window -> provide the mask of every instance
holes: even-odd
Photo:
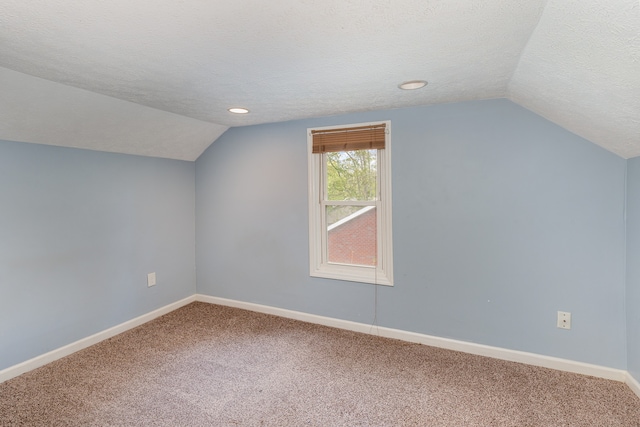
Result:
[[[309,205],[310,276],[387,285],[393,285],[392,270],[390,123],[390,121],[308,129]]]

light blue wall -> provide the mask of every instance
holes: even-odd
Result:
[[[623,217],[626,162],[506,100],[494,100],[360,114],[230,129],[194,163],[0,141],[0,370],[100,331],[195,293],[195,247],[197,251],[198,292],[366,323],[374,320],[374,286],[314,278],[308,276],[306,127],[392,119],[394,211],[395,288],[379,287],[377,317],[379,325],[620,368],[629,370],[640,379],[640,267],[632,262],[640,253],[640,200],[632,196],[640,191],[640,158],[628,161],[627,309],[625,318],[625,234]],[[575,325],[570,332],[555,329],[555,311],[572,311]],[[159,286],[146,288],[146,272],[157,271]]]
[[[628,371],[640,382],[640,158],[628,159],[627,186],[627,291],[626,295],[627,311],[628,360]]]
[[[483,101],[367,113],[230,129],[196,161],[197,286],[200,293],[366,323],[374,321],[374,286],[308,277],[308,252],[306,128],[390,119],[392,123],[393,200],[395,287],[378,288],[378,325],[626,369],[625,296],[624,160],[506,100]],[[568,331],[555,328],[557,310],[573,312],[573,329]]]
[[[88,336],[195,293],[195,219],[194,180],[195,167],[194,163],[0,141],[0,370]],[[146,273],[157,271],[158,286],[146,287]]]

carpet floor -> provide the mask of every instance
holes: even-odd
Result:
[[[640,400],[622,383],[509,362],[325,327],[238,309],[202,303],[193,303],[155,320],[30,372],[0,384],[0,426],[490,426],[640,426]]]

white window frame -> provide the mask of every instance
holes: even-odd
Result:
[[[313,128],[307,129],[308,141],[309,244],[310,266],[310,276],[317,277],[382,285],[393,286],[392,216],[391,179],[391,125],[390,121],[361,123]],[[312,130],[324,130],[384,124],[386,125],[385,149],[379,149],[377,155],[377,187],[378,195],[374,202],[361,202],[362,206],[375,206],[377,223],[377,266],[362,266],[346,264],[331,263],[327,261],[325,203],[334,204],[334,201],[326,201],[326,164],[324,160],[325,154],[313,154],[312,149]],[[350,205],[358,205],[358,202],[345,202]]]

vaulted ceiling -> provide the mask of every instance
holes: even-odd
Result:
[[[0,4],[0,139],[190,160],[194,160],[229,127],[363,111],[491,98],[507,98],[625,158],[640,156],[640,0],[274,0],[223,1],[219,0],[3,0]],[[415,79],[428,80],[428,87],[415,91],[398,90],[399,82]],[[232,115],[226,109],[241,106],[252,110],[248,115]]]

